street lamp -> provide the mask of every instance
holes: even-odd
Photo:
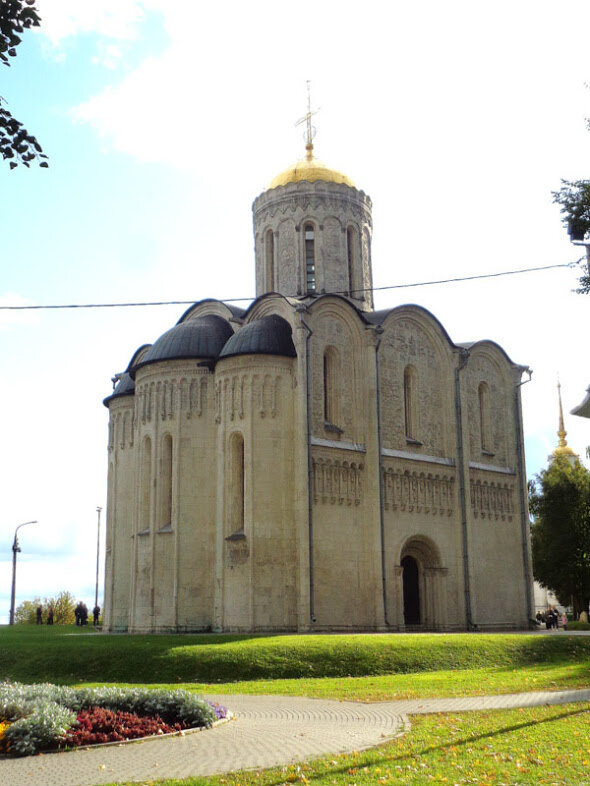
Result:
[[[31,521],[25,522],[17,526],[12,547],[13,555],[12,585],[11,598],[11,602],[9,624],[14,626],[15,604],[16,573],[17,553],[21,551],[18,542],[17,534],[19,529],[23,526],[34,523],[37,523],[36,519],[35,521]]]
[[[95,609],[98,605],[98,596],[99,574],[99,564],[100,542],[100,517],[102,509],[99,505],[96,509],[98,516],[97,539],[97,548],[96,571],[96,576],[95,599]]]

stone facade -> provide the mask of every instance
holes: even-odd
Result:
[[[253,204],[258,299],[245,311],[211,299],[193,305],[167,335],[136,352],[112,395],[105,400],[110,415],[105,604],[105,628],[114,631],[344,631],[501,629],[526,627],[533,608],[528,517],[519,385],[524,367],[514,364],[500,347],[489,340],[469,345],[455,345],[432,313],[412,304],[375,313],[371,294],[371,202],[364,193],[342,182],[331,182],[328,169],[324,181],[287,183],[264,192]]]

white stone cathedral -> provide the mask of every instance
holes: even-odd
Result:
[[[346,176],[316,160],[309,140],[306,157],[274,179],[253,205],[257,299],[245,310],[211,299],[196,303],[155,343],[138,348],[105,404],[109,410],[107,542],[104,621],[109,631],[371,631],[505,629],[526,627],[532,615],[533,601],[520,388],[524,366],[516,365],[494,341],[455,344],[433,314],[415,304],[379,311],[373,309],[371,247],[371,199]]]

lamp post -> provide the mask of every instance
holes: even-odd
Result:
[[[11,602],[9,624],[14,626],[15,604],[16,574],[17,553],[21,551],[18,542],[17,534],[19,529],[23,526],[33,523],[37,523],[36,519],[35,521],[31,521],[25,522],[17,526],[12,547],[13,555],[12,583],[11,598]]]
[[[100,519],[102,508],[99,506],[97,506],[98,521],[97,534],[97,549],[96,572],[95,601],[95,609],[98,605],[98,595],[99,573],[99,558],[100,536]]]

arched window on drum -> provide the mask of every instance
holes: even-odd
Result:
[[[266,292],[272,292],[276,291],[275,269],[274,258],[274,237],[273,230],[271,229],[265,233],[265,244],[264,248],[265,258]]]
[[[350,226],[346,230],[347,252],[348,274],[349,287],[348,291],[349,297],[361,298],[362,294],[358,289],[359,286],[357,272],[358,242],[357,233],[354,227]]]
[[[315,238],[315,232],[313,224],[307,222],[304,226],[305,271],[306,279],[306,292],[311,293],[316,291]]]

